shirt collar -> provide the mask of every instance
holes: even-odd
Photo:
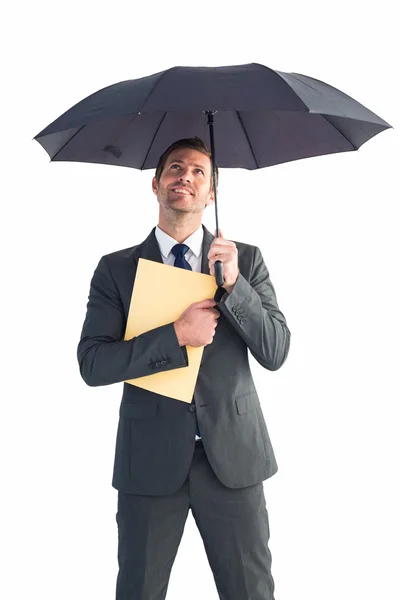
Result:
[[[159,245],[161,253],[164,258],[167,258],[171,251],[172,247],[176,245],[178,242],[159,228],[158,224],[155,231],[155,235]],[[200,256],[202,252],[203,236],[203,229],[201,224],[198,229],[190,236],[183,242],[187,245],[196,257]]]

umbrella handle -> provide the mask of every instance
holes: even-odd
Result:
[[[218,287],[223,287],[224,283],[223,268],[223,263],[219,260],[217,260],[214,264],[214,268],[215,276]]]

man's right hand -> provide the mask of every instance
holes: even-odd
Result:
[[[217,310],[213,308],[216,304],[215,299],[206,299],[206,300],[194,303],[189,306],[174,323],[175,330],[178,340],[180,346],[188,345],[194,347],[200,347],[208,345],[212,343],[218,319],[220,314]]]

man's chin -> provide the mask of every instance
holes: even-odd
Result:
[[[196,214],[202,211],[204,207],[199,207],[191,205],[192,206],[186,205],[187,206],[181,205],[182,206],[176,205],[175,206],[172,202],[169,206],[170,211],[177,215],[189,214],[191,213]]]
[[[189,211],[193,209],[194,205],[193,201],[191,196],[183,198],[172,197],[174,198],[168,198],[168,204],[173,208],[179,210]]]

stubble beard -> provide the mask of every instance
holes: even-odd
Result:
[[[204,209],[206,204],[205,200],[202,202],[198,201],[191,205],[187,205],[182,207],[175,205],[173,201],[169,200],[167,191],[164,196],[165,200],[162,204],[165,214],[169,221],[173,224],[179,224],[186,221],[190,221],[193,216],[201,213]]]

